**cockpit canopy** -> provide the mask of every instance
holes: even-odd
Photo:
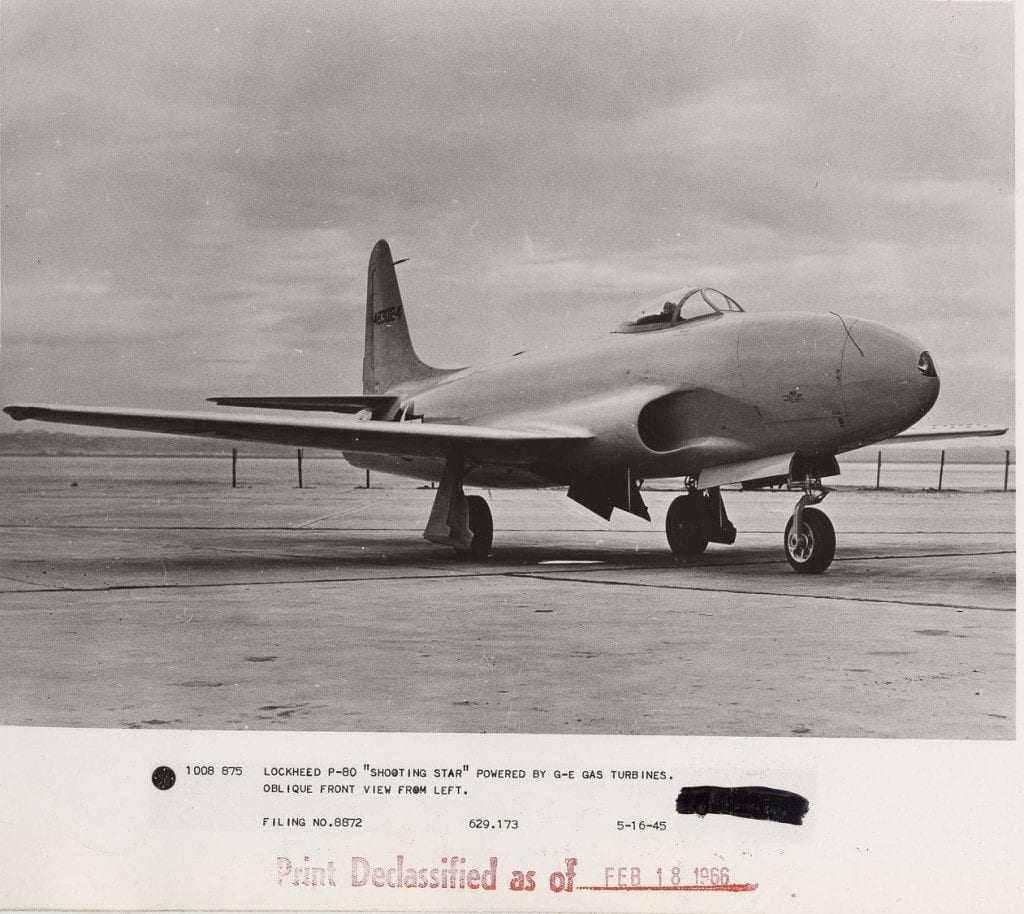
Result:
[[[743,312],[742,308],[730,297],[713,288],[688,288],[674,291],[657,297],[644,305],[618,327],[615,332],[629,333],[651,331],[675,326],[728,312]]]

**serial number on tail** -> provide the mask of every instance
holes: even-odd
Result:
[[[382,309],[374,313],[372,318],[373,324],[378,325],[389,324],[402,317],[403,313],[403,306],[395,306]]]

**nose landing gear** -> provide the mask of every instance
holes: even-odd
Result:
[[[821,486],[820,480],[807,475],[805,482],[805,494],[800,498],[786,527],[784,538],[784,545],[787,561],[795,572],[803,574],[820,574],[833,562],[836,546],[835,530],[827,515],[811,506],[818,504],[827,496],[828,490]]]

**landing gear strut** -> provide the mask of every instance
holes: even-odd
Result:
[[[798,574],[819,574],[829,567],[834,557],[836,546],[835,530],[828,516],[812,506],[821,502],[829,492],[821,485],[820,479],[808,475],[805,480],[805,493],[799,500],[787,525],[784,537],[784,545],[787,561]]]

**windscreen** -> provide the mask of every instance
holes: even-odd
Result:
[[[693,287],[676,290],[660,295],[646,302],[632,313],[624,322],[623,326],[649,327],[654,329],[660,326],[670,326],[674,321],[677,308],[680,301]]]
[[[652,299],[633,312],[630,317],[617,327],[617,332],[641,332],[677,326],[695,320],[728,312],[743,312],[742,308],[730,297],[715,289],[690,287],[669,292]]]

